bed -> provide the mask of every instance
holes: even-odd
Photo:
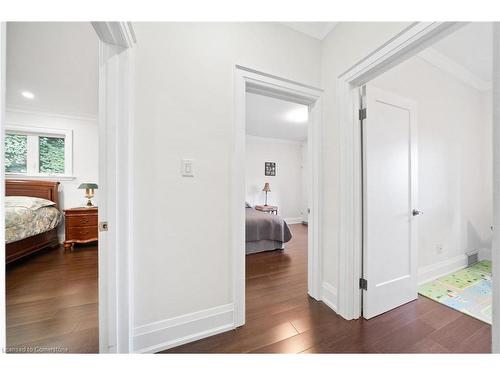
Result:
[[[280,216],[256,210],[247,204],[245,208],[246,220],[246,254],[249,254],[278,249],[284,249],[284,243],[288,242],[293,237],[287,224]]]
[[[6,229],[6,263],[9,263],[46,248],[58,246],[57,228],[63,217],[59,210],[58,189],[59,182],[51,181],[25,180],[6,180],[6,205],[5,209]]]

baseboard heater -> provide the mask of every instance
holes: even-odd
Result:
[[[466,252],[467,260],[467,266],[470,266],[478,262],[479,260],[479,250],[472,250],[474,251]]]

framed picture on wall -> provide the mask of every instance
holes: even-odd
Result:
[[[275,176],[276,174],[276,163],[274,162],[265,162],[265,176]]]

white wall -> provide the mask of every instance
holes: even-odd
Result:
[[[323,98],[323,113],[322,156],[323,198],[322,217],[324,230],[322,235],[323,261],[323,281],[334,290],[338,287],[339,227],[338,215],[339,205],[339,161],[338,146],[339,122],[336,99],[337,93],[337,78],[344,72],[367,55],[408,27],[410,23],[384,22],[344,22],[337,25],[322,42],[322,61],[321,59]]]
[[[143,219],[135,221],[133,270],[135,351],[147,345],[158,345],[181,334],[176,325],[184,314],[210,311],[218,306],[232,306],[232,260],[230,244],[230,170],[233,129],[233,76],[235,63],[315,86],[320,86],[320,42],[278,24],[262,23],[134,23],[137,40],[135,70],[135,115],[134,216]],[[182,178],[180,172],[181,158],[194,158],[195,178]],[[167,328],[176,326],[175,335]]]
[[[6,110],[6,126],[15,125],[54,129],[73,130],[73,175],[74,179],[60,181],[59,194],[60,204],[62,209],[86,205],[86,199],[84,196],[84,190],[77,189],[80,183],[85,182],[94,182],[98,183],[98,124],[96,119],[70,116],[64,116],[56,114],[39,113],[28,111]],[[99,190],[96,190],[96,194],[93,200],[94,204],[98,206]],[[62,225],[59,231],[60,240],[64,235],[64,227]]]
[[[460,258],[467,251],[491,247],[492,232],[490,228],[492,224],[492,184],[491,109],[488,114],[484,109],[484,104],[491,95],[480,91],[460,81],[449,73],[439,69],[418,57],[414,57],[377,78],[371,83],[375,86],[414,100],[418,103],[418,160],[419,170],[418,177],[419,199],[418,206],[424,213],[418,220],[418,252],[420,268],[438,263]]]
[[[265,182],[269,182],[271,190],[268,194],[268,204],[278,206],[280,216],[284,218],[288,223],[297,223],[302,221],[303,211],[303,179],[302,172],[303,164],[302,155],[303,143],[267,138],[257,137],[246,135],[246,201],[252,205],[261,205],[265,203],[265,194],[262,190]],[[276,162],[276,176],[264,176],[264,166],[266,161]]]

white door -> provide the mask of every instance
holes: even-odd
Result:
[[[366,117],[363,121],[363,254],[363,277],[367,282],[366,288],[363,292],[363,316],[368,319],[383,313],[417,298],[417,264],[416,223],[419,212],[417,205],[417,182],[416,103],[412,101],[367,85],[365,101],[366,105]]]

